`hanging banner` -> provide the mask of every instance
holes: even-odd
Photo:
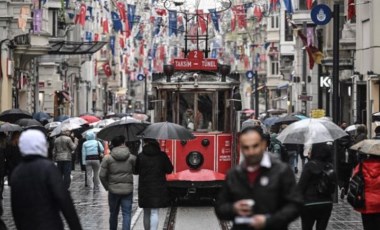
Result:
[[[128,19],[129,29],[131,30],[133,29],[133,25],[135,18],[136,5],[134,5],[128,4]]]
[[[219,32],[219,16],[216,10],[217,9],[209,9],[209,11],[211,15],[211,17],[215,30]]]
[[[169,36],[176,35],[177,35],[177,12],[175,11],[169,11]]]
[[[42,29],[42,9],[36,9],[34,10],[33,11],[33,28],[34,26],[33,31],[35,33],[40,33]]]
[[[122,24],[121,20],[119,16],[116,12],[112,11],[111,14],[113,22],[113,27],[116,32],[122,31]]]
[[[115,54],[115,36],[110,36],[110,47],[113,57]]]
[[[87,8],[86,4],[82,3],[84,4],[81,4],[80,11],[77,22],[78,23],[81,25],[82,25],[82,28],[85,24],[86,16]]]
[[[86,31],[85,36],[87,41],[92,42],[92,33],[88,31]]]
[[[200,28],[202,33],[205,33],[207,29],[206,21],[205,19],[206,15],[204,14],[202,9],[197,9],[196,12],[197,16],[198,24]]]
[[[120,19],[125,22],[126,20],[126,16],[125,5],[124,3],[119,1],[118,3],[117,1],[117,7],[120,15]]]
[[[156,17],[154,23],[153,36],[155,36],[159,34],[161,25],[162,23],[162,19],[163,21],[162,17]]]

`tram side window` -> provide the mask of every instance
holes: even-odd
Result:
[[[198,96],[198,102],[197,106],[198,110],[195,115],[195,118],[197,130],[209,130],[209,131],[213,129],[213,106],[214,108],[213,95],[210,93],[199,93]]]
[[[218,125],[217,130],[220,131],[224,131],[225,129],[225,97],[224,92],[218,92],[218,109],[217,113],[218,119]]]

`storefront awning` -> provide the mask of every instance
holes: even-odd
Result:
[[[281,89],[279,90],[283,89],[287,89],[289,85],[288,83],[283,83],[285,84],[281,84],[277,86],[277,89]]]
[[[92,54],[96,52],[102,48],[108,42],[84,42],[64,41],[49,41],[51,48],[49,51],[49,54],[66,55],[75,55],[88,54]]]

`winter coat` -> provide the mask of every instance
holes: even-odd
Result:
[[[332,203],[332,196],[330,195],[322,194],[318,192],[317,187],[321,177],[323,169],[324,169],[326,162],[318,160],[311,160],[305,164],[297,188],[300,194],[302,194],[305,206],[306,205],[325,203]]]
[[[0,147],[0,176],[3,178],[5,176],[6,170],[6,163],[5,148]]]
[[[69,136],[63,135],[62,135],[55,139],[53,153],[53,160],[56,161],[71,161],[72,159],[72,154],[76,147],[76,145]]]
[[[249,184],[247,171],[246,168],[240,165],[230,170],[227,175],[225,182],[220,192],[216,201],[215,208],[216,213],[219,219],[232,221],[237,216],[233,209],[233,204],[238,201],[244,199],[252,199],[256,202],[253,208],[255,214],[259,214],[268,215],[266,222],[265,230],[284,230],[288,229],[288,224],[297,218],[302,204],[302,200],[300,195],[297,191],[295,177],[290,167],[272,156],[270,158],[271,164],[270,168],[260,167],[260,171],[258,176],[253,185]],[[238,225],[234,224],[232,230],[238,230],[253,229],[246,225]]]
[[[102,144],[97,140],[96,141],[96,136],[94,132],[90,131],[86,133],[86,137],[87,141],[83,143],[82,150],[82,161],[85,166],[86,164],[86,159],[88,156],[92,156],[92,157],[100,155],[99,154],[99,149],[102,154],[104,152],[104,148]]]
[[[106,190],[114,194],[125,195],[131,194],[133,191],[133,172],[135,167],[136,159],[134,155],[130,154],[129,149],[125,146],[120,146],[112,149],[111,153],[104,158],[102,162],[99,176],[102,184]]]
[[[356,210],[364,214],[380,213],[380,159],[369,159],[363,161],[362,169],[365,183],[365,197],[364,195],[365,203],[365,208]],[[359,168],[359,164],[354,170],[354,174],[358,173]]]
[[[14,145],[8,144],[5,149],[6,167],[6,172],[8,176],[8,178],[11,178],[11,175],[13,171],[20,162],[21,162],[22,158],[21,153],[19,147]]]
[[[82,229],[80,223],[79,219],[69,193],[64,187],[62,176],[54,164],[49,160],[43,157],[35,155],[24,157],[22,161],[12,174],[11,187],[11,201],[13,217],[18,230],[63,230],[64,226],[60,214],[61,211],[68,223],[70,229],[78,230]]]
[[[143,147],[143,151],[138,155],[136,163],[136,168],[135,173],[139,175],[139,189],[138,187],[139,206],[142,208],[160,208],[169,206],[170,202],[169,192],[167,188],[166,175],[173,171],[173,167],[168,157],[165,153],[161,151],[159,145],[152,144],[148,144]]]

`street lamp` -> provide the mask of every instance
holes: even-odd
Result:
[[[166,82],[170,82],[171,81],[171,77],[174,73],[174,65],[169,64],[165,64],[163,68],[164,70],[164,72],[166,76]]]
[[[230,73],[231,69],[231,66],[229,65],[222,64],[220,65],[219,66],[219,73],[220,73],[222,77],[221,80],[222,82],[226,82],[226,76]]]

